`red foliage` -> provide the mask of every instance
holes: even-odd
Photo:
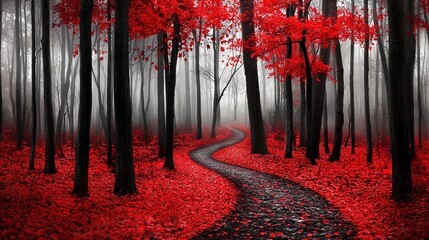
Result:
[[[429,142],[425,144],[425,149],[418,152],[419,159],[413,162],[414,197],[410,203],[397,203],[390,199],[391,191],[391,161],[387,149],[380,147],[380,154],[374,152],[374,163],[369,166],[366,162],[366,151],[364,142],[359,142],[356,149],[356,155],[350,155],[350,148],[343,149],[343,157],[341,161],[333,163],[327,161],[328,156],[322,154],[317,166],[312,166],[305,157],[305,150],[299,148],[295,151],[293,159],[284,159],[284,134],[270,132],[267,137],[268,144],[271,155],[265,156],[250,154],[250,140],[248,136],[242,143],[215,153],[214,157],[228,163],[241,166],[275,175],[294,181],[319,193],[340,209],[340,211],[356,225],[358,229],[357,239],[429,239]],[[247,134],[249,131],[243,127]]]
[[[73,151],[69,145],[65,146],[66,158],[57,160],[59,173],[54,175],[46,175],[42,174],[43,162],[43,148],[37,148],[36,171],[30,173],[27,169],[29,146],[20,151],[14,152],[15,146],[13,139],[6,137],[0,148],[0,238],[36,239],[40,238],[59,239],[115,239],[160,238],[164,239],[175,238],[188,238],[209,227],[217,220],[229,213],[235,204],[238,192],[230,182],[216,174],[194,163],[188,156],[189,150],[214,142],[210,139],[195,141],[193,134],[181,134],[176,138],[175,147],[176,171],[163,170],[163,161],[157,158],[157,144],[155,139],[148,144],[143,144],[136,133],[134,149],[136,180],[139,193],[133,196],[117,197],[112,193],[114,180],[114,174],[106,168],[106,150],[104,145],[96,146],[97,139],[93,140],[90,157],[89,182],[90,197],[81,199],[71,195],[73,180]],[[224,130],[219,130],[220,138],[227,138],[231,132]]]

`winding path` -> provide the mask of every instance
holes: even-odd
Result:
[[[278,238],[301,239],[305,238],[314,239],[352,239],[356,232],[354,226],[349,222],[343,219],[339,210],[317,193],[294,182],[267,174],[224,163],[215,160],[210,156],[216,151],[240,142],[246,137],[242,131],[232,128],[233,136],[229,139],[193,151],[189,154],[194,161],[218,173],[232,181],[241,192],[237,203],[232,213],[219,221],[213,226],[194,238],[195,239],[253,239]]]

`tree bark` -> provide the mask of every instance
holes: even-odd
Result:
[[[111,25],[110,23],[107,31],[108,37],[108,51],[107,55],[108,59],[107,74],[107,94],[106,98],[107,104],[106,102],[107,108],[106,130],[107,150],[107,163],[109,166],[113,166],[112,149],[112,114],[113,110],[112,97],[112,57],[113,53],[112,48],[112,36]],[[109,23],[111,20],[111,1],[107,1],[107,19]]]
[[[21,31],[20,26],[20,6],[21,0],[15,0],[15,29],[16,39],[15,37],[16,45],[15,49],[16,53],[16,67],[15,90],[15,96],[16,104],[15,102],[16,111],[15,109],[16,115],[17,141],[17,146],[16,144],[18,150],[22,149],[23,133],[23,127],[22,122],[23,124],[22,113],[22,100],[21,77],[21,57],[20,34]]]
[[[202,130],[201,103],[201,88],[200,59],[200,47],[201,35],[201,31],[197,32],[196,30],[193,30],[193,33],[195,44],[194,52],[195,56],[195,75],[196,79],[197,103],[197,124],[196,139],[201,139],[202,137]]]
[[[158,63],[157,78],[158,76],[157,84],[158,106],[158,145],[159,149],[158,153],[158,157],[161,158],[165,157],[166,151],[166,136],[165,121],[164,98],[164,90],[165,92],[164,85],[164,70],[165,66],[164,61],[164,55],[167,54],[164,49],[164,34],[165,33],[161,32],[157,34],[158,50]]]
[[[351,154],[355,154],[356,141],[355,132],[355,119],[354,88],[354,67],[355,43],[353,39],[351,40],[350,53],[350,104],[350,125],[349,134],[351,138]],[[355,0],[352,0],[351,8],[354,13],[355,4]],[[347,145],[347,140],[346,142],[346,147]]]
[[[412,192],[411,163],[411,157],[408,136],[409,136],[408,111],[409,92],[406,87],[408,81],[412,81],[408,73],[410,64],[404,64],[404,59],[407,59],[409,53],[407,51],[407,29],[410,24],[407,20],[406,5],[414,2],[411,0],[392,0],[387,2],[388,6],[389,30],[389,51],[390,95],[391,105],[389,109],[392,120],[392,134],[391,138],[392,154],[392,198],[397,201],[402,200],[409,200]]]
[[[166,133],[167,136],[166,141],[167,142],[166,149],[166,156],[164,166],[165,169],[174,170],[173,147],[174,133],[175,111],[175,98],[176,76],[177,62],[180,44],[180,34],[181,28],[178,16],[174,14],[173,21],[174,29],[171,54],[171,61],[168,61],[168,55],[165,55],[165,63],[168,65],[166,69],[168,74],[166,74],[167,78],[166,85]],[[166,43],[164,43],[164,48],[167,49]]]
[[[114,62],[115,66],[114,77],[114,96],[116,132],[116,152],[117,158],[116,162],[115,177],[114,194],[118,196],[137,193],[137,188],[135,182],[132,137],[132,109],[130,92],[129,61],[128,47],[129,43],[129,26],[128,22],[129,14],[129,0],[115,0],[116,10],[116,18],[115,41],[114,45],[115,49]]]
[[[52,82],[51,74],[50,33],[50,7],[49,0],[42,0],[42,4],[41,8],[42,12],[42,40],[43,56],[44,88],[44,107],[45,117],[44,115],[45,123],[45,161],[44,174],[52,174],[56,173],[55,160],[54,121],[54,113],[52,99],[52,90],[51,86]]]
[[[366,133],[367,151],[367,162],[370,163],[372,162],[373,154],[372,133],[371,124],[369,96],[369,32],[368,28],[365,34],[364,53],[364,94],[365,116]],[[369,24],[368,15],[368,0],[364,0],[364,20],[367,26]]]
[[[293,146],[292,148],[293,138],[293,103],[292,80],[292,76],[289,74],[286,79],[285,86],[286,108],[286,144],[284,157],[287,158],[293,158],[292,154]],[[286,52],[286,58],[289,59],[292,57],[292,43],[289,37],[287,41]],[[290,7],[288,8],[289,16],[291,16],[291,11]]]
[[[340,160],[341,154],[342,141],[344,120],[344,71],[342,59],[341,47],[340,43],[338,39],[334,40],[335,48],[335,53],[337,77],[337,89],[336,102],[335,129],[334,144],[333,148],[332,153],[329,159],[331,161],[335,161]],[[335,5],[335,13],[337,7]]]
[[[311,95],[312,93],[312,100],[311,126],[309,130],[310,134],[308,141],[310,141],[309,157],[311,161],[319,157],[320,133],[322,124],[323,108],[326,86],[326,80],[327,74],[321,73],[316,75],[319,81],[314,82],[313,85]],[[329,46],[321,49],[320,54],[320,59],[325,65],[329,65],[330,53],[330,43]],[[330,0],[323,0],[323,14],[326,18],[331,16],[330,10],[332,9],[331,5],[336,3],[336,1]]]
[[[0,70],[0,143],[2,142],[3,134],[3,105],[2,80],[2,75]],[[2,45],[2,35],[3,29],[2,25],[3,7],[3,2],[0,2],[0,45],[1,47]],[[0,62],[1,62],[2,58],[2,50],[0,46]]]
[[[31,54],[32,72],[31,76],[32,80],[31,90],[32,108],[31,106],[32,114],[32,128],[31,147],[29,165],[29,170],[34,170],[34,165],[35,151],[37,135],[37,112],[36,89],[36,60],[37,62],[36,53],[36,42],[35,37],[36,33],[35,24],[35,0],[31,0],[31,21],[32,35],[31,39],[32,47]],[[1,91],[1,83],[0,84],[0,93]],[[0,27],[1,25],[1,21],[0,19]],[[0,13],[1,15],[1,8]],[[0,38],[1,40],[1,33]],[[0,81],[1,82],[1,76]]]
[[[244,43],[243,48],[243,60],[246,78],[246,83],[248,107],[250,124],[251,140],[251,153],[256,154],[268,154],[264,124],[262,114],[259,89],[259,85],[257,67],[257,61],[252,57],[253,51],[252,49],[255,45],[255,40],[252,38],[255,36],[254,15],[254,0],[240,0],[240,7],[241,13],[245,15],[241,22],[242,26],[242,38]]]
[[[81,57],[80,72],[80,99],[78,119],[78,128],[76,150],[74,184],[73,193],[82,196],[88,195],[88,174],[89,160],[90,138],[91,115],[92,107],[92,80],[91,76],[92,66],[92,55],[91,32],[91,17],[94,4],[94,0],[81,0],[80,17],[80,53]]]

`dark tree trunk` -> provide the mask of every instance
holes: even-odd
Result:
[[[355,119],[354,88],[354,67],[355,43],[353,39],[351,40],[350,53],[350,105],[350,116],[349,131],[349,135],[351,138],[351,154],[355,154],[356,141],[355,132]],[[351,10],[354,11],[355,7],[355,1],[353,0],[351,2]],[[347,146],[348,139],[347,137],[346,143],[345,145]]]
[[[252,57],[253,51],[252,49],[255,45],[255,40],[252,38],[255,36],[254,15],[254,4],[253,0],[240,0],[240,10],[245,16],[242,20],[242,38],[244,42],[243,51],[243,60],[246,78],[246,83],[248,107],[250,124],[251,140],[251,152],[255,154],[268,154],[268,151],[266,142],[266,138],[260,100],[259,85],[257,67],[257,61]]]
[[[16,36],[15,40],[16,48],[15,47],[16,55],[16,70],[15,89],[16,105],[15,103],[16,111],[15,109],[16,115],[17,141],[17,149],[22,149],[23,133],[23,127],[22,122],[23,124],[22,113],[22,104],[21,73],[21,60],[20,31],[21,33],[20,24],[20,6],[21,0],[15,0],[15,32]]]
[[[300,141],[299,146],[302,147],[306,146],[306,102],[306,96],[305,92],[306,90],[305,83],[306,82],[302,81],[300,83],[300,97],[301,101],[300,112]]]
[[[292,154],[293,146],[292,147],[293,139],[293,103],[292,80],[292,76],[289,74],[286,79],[285,86],[286,108],[286,145],[284,157],[287,158],[293,158]],[[287,41],[286,52],[286,58],[289,59],[292,57],[292,43],[289,37]],[[288,8],[289,16],[291,16],[291,8]]]
[[[164,55],[167,54],[164,49],[164,33],[161,32],[157,34],[158,50],[158,68],[157,72],[158,76],[157,86],[158,104],[158,145],[159,149],[158,153],[158,157],[161,158],[165,157],[166,151],[166,136],[165,121],[164,98],[164,78],[165,80],[164,73]]]
[[[128,22],[129,14],[129,0],[115,0],[116,6],[116,18],[115,41],[114,45],[115,49],[114,62],[115,66],[114,77],[114,96],[115,112],[116,134],[116,170],[115,177],[114,194],[119,195],[133,194],[137,193],[135,179],[133,155],[132,134],[132,111],[130,91],[129,64],[128,44],[129,42],[129,26]]]
[[[35,13],[35,0],[31,0],[31,20],[32,36],[31,38],[32,46],[31,54],[32,72],[31,76],[32,80],[31,95],[32,101],[32,108],[31,106],[32,114],[32,127],[31,148],[29,164],[29,170],[34,170],[34,164],[35,152],[37,133],[37,112],[36,89],[36,60],[37,62],[36,53],[36,44]],[[1,85],[1,76],[0,78],[0,87]],[[0,19],[0,27],[1,25],[1,21]],[[0,38],[1,40],[1,33]],[[1,93],[1,86],[0,91]],[[1,15],[1,10],[0,13]]]
[[[189,58],[189,54],[190,53],[186,52],[185,71],[185,130],[191,133],[192,129],[192,125],[191,106],[191,96],[190,77],[190,73]]]
[[[337,89],[336,102],[335,129],[334,144],[333,148],[332,153],[329,159],[331,161],[335,161],[340,160],[341,154],[342,141],[344,120],[344,70],[342,60],[342,56],[340,43],[338,39],[334,40],[335,48],[335,53],[337,77]],[[335,16],[337,8],[335,5]]]
[[[52,91],[51,87],[52,81],[51,74],[50,33],[50,7],[49,0],[42,0],[42,4],[41,8],[42,12],[42,41],[43,54],[44,90],[44,107],[45,117],[44,115],[45,123],[45,163],[44,170],[45,174],[52,174],[56,173],[55,161],[54,120],[54,113],[52,99]]]
[[[323,108],[326,86],[326,79],[327,75],[323,73],[317,75],[318,81],[314,82],[312,89],[312,100],[311,126],[309,130],[310,132],[308,141],[310,142],[309,157],[312,162],[315,158],[319,158],[320,133],[322,124]],[[320,59],[325,65],[329,65],[330,53],[330,47],[326,47],[321,49],[320,54]],[[331,16],[330,10],[332,9],[331,5],[336,3],[336,1],[330,0],[323,0],[323,13],[326,18]]]
[[[0,70],[0,143],[2,142],[3,130],[3,105],[2,80],[2,75]],[[3,12],[2,8],[3,2],[0,2],[0,42],[0,46],[3,46],[2,45],[2,35],[3,29],[2,20]],[[2,54],[1,47],[0,48],[0,63],[2,59]]]
[[[194,51],[195,57],[195,75],[196,79],[197,103],[197,126],[196,139],[201,139],[202,137],[202,132],[201,101],[201,90],[200,69],[200,44],[199,46],[201,39],[201,33],[199,30],[198,35],[196,30],[193,30],[193,34],[195,43],[195,49],[194,47],[195,53]]]
[[[405,87],[408,81],[412,81],[408,73],[410,64],[404,64],[404,59],[408,59],[407,44],[407,31],[409,23],[407,20],[406,5],[414,2],[411,0],[392,0],[388,2],[389,32],[389,50],[390,96],[391,104],[390,109],[392,121],[392,134],[391,138],[392,154],[392,197],[396,200],[409,200],[412,192],[411,163],[411,158],[408,137],[409,136],[408,112],[409,90]]]
[[[421,54],[421,49],[419,35],[420,37],[420,30],[418,30],[417,33],[417,85],[417,98],[418,118],[418,145],[419,149],[423,149],[423,114],[424,114],[423,110],[422,95],[422,89],[421,64],[421,58],[420,60]],[[420,9],[420,0],[418,3],[418,9]]]
[[[74,184],[73,193],[82,196],[88,195],[88,175],[89,159],[90,137],[91,114],[92,108],[92,83],[91,79],[92,63],[91,25],[91,18],[94,2],[94,0],[81,0],[80,17],[80,62],[81,60],[80,69],[80,99],[78,119],[78,128],[76,150]]]
[[[329,142],[329,137],[328,130],[329,132],[328,125],[328,110],[327,101],[326,90],[325,88],[325,93],[323,109],[323,138],[325,154],[329,154],[330,153]]]
[[[144,129],[143,132],[143,137],[146,142],[150,141],[149,140],[149,136],[147,120],[147,116],[145,106],[145,102],[144,85],[145,81],[144,74],[144,66],[143,61],[140,61],[139,66],[140,70],[141,82],[140,93],[141,107],[143,122]],[[145,49],[145,41],[144,39],[140,42],[142,42],[142,45],[141,49]],[[149,77],[150,79],[150,75],[149,73]],[[150,89],[149,87],[149,91],[150,93]]]
[[[112,102],[112,50],[112,38],[111,27],[110,23],[107,31],[108,37],[108,54],[107,79],[107,106],[106,132],[107,150],[107,163],[109,166],[113,166],[112,149],[112,113],[113,109]],[[107,19],[109,23],[111,19],[111,1],[107,1]]]
[[[367,149],[367,162],[370,163],[372,162],[373,154],[372,133],[371,124],[370,110],[369,87],[369,34],[367,33],[365,34],[364,53],[364,94],[365,116],[366,133]],[[364,19],[366,24],[370,23],[369,22],[368,17],[368,0],[364,0]]]
[[[214,84],[213,105],[212,123],[211,138],[215,138],[216,136],[216,127],[219,126],[220,122],[220,102],[218,102],[219,97],[220,93],[220,89],[219,68],[219,46],[220,42],[219,31],[215,28],[217,27],[213,27],[213,40],[214,62],[214,78],[213,80]]]
[[[166,74],[167,78],[166,85],[166,136],[167,134],[166,143],[166,156],[164,166],[164,168],[172,170],[174,169],[173,148],[174,133],[175,111],[175,105],[174,107],[175,100],[176,74],[177,62],[180,44],[180,33],[181,29],[178,17],[176,14],[173,21],[174,27],[174,33],[172,45],[171,56],[171,62],[168,61],[168,55],[165,55],[165,63],[168,65],[166,69],[168,74]],[[164,48],[167,49],[166,43],[164,43]]]
[[[414,78],[413,78],[415,66],[416,48],[416,40],[414,34],[414,24],[407,24],[407,40],[406,47],[407,53],[405,61],[405,64],[407,64],[407,79],[411,79],[407,81],[408,97],[408,114],[409,135],[408,137],[410,146],[410,150],[411,158],[415,158],[416,154],[414,132],[415,128],[414,121],[415,120],[414,113]],[[406,12],[407,16],[415,16],[415,0],[408,0],[406,6]],[[410,21],[407,17],[407,22]]]

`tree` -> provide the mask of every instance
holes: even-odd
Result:
[[[322,123],[323,107],[325,95],[327,73],[320,73],[315,76],[319,81],[313,81],[311,96],[312,105],[311,116],[311,125],[309,130],[310,132],[308,139],[310,146],[307,147],[307,156],[313,163],[315,158],[319,158],[319,154],[320,134]],[[328,65],[330,57],[330,43],[323,46],[320,52],[320,58],[323,64]],[[332,13],[331,9],[333,4],[336,4],[336,1],[330,0],[323,0],[323,14],[325,18],[329,18]]]
[[[31,106],[32,112],[32,127],[31,148],[29,164],[29,169],[34,171],[34,164],[35,152],[37,133],[37,111],[36,88],[36,64],[37,60],[36,53],[36,45],[35,12],[35,0],[31,0],[31,18],[32,36],[31,40],[32,44],[31,58],[32,66],[32,85],[31,89],[32,107]]]
[[[15,81],[16,97],[16,105],[15,103],[16,111],[15,109],[16,115],[17,141],[17,149],[22,149],[23,133],[22,105],[22,101],[21,76],[21,53],[20,38],[19,36],[21,31],[20,26],[20,8],[21,0],[15,0],[15,35],[16,33],[15,41],[16,47],[15,45],[16,57],[16,77]]]
[[[370,163],[372,162],[373,148],[372,142],[372,138],[371,121],[370,114],[369,91],[369,30],[365,33],[364,54],[364,94],[365,116],[366,131],[367,153],[367,162]],[[365,22],[367,25],[369,21],[368,18],[368,0],[364,0],[364,16]]]
[[[408,73],[412,65],[408,64],[404,64],[404,59],[408,58],[410,53],[407,50],[407,41],[408,35],[407,31],[413,23],[407,19],[407,6],[414,4],[413,0],[392,0],[387,2],[388,6],[389,32],[389,67],[390,97],[391,105],[389,109],[392,126],[391,136],[392,166],[392,197],[396,200],[409,200],[412,190],[411,167],[411,156],[408,136],[409,132],[408,115],[408,108],[409,92],[406,87],[409,81],[413,80]]]
[[[294,134],[293,123],[293,101],[292,82],[292,78],[291,74],[288,74],[286,78],[285,86],[286,106],[286,145],[284,158],[292,158],[292,146]],[[292,56],[292,42],[290,38],[290,37],[287,38],[286,49],[286,58],[291,60]],[[288,17],[290,17],[294,15],[295,8],[294,10],[292,6],[290,6],[287,10],[289,12],[287,13]]]
[[[107,120],[106,121],[107,154],[107,163],[109,166],[113,166],[112,151],[112,113],[113,109],[112,102],[112,49],[112,42],[111,19],[111,1],[109,0],[107,3],[107,20],[109,23],[107,31],[108,37],[107,35],[108,41],[108,56],[107,79],[107,90],[106,88],[107,93],[106,102],[107,100],[106,106],[107,104],[106,116]]]
[[[252,55],[255,44],[254,7],[254,0],[240,0],[240,9],[243,16],[241,20],[243,45],[243,60],[246,78],[246,86],[248,107],[250,124],[251,152],[255,154],[268,154],[268,151],[266,143],[266,138],[262,114],[259,89],[259,85],[257,67],[257,62]]]
[[[3,133],[3,101],[2,84],[2,75],[0,70],[0,142],[1,144]],[[2,46],[2,36],[3,28],[2,26],[3,10],[2,8],[3,2],[0,2],[0,41],[0,45],[1,46]],[[2,59],[1,55],[2,51],[0,47],[0,64]]]
[[[78,119],[78,128],[76,150],[74,184],[73,193],[82,196],[88,195],[88,175],[89,159],[90,137],[91,114],[92,108],[92,83],[91,79],[92,63],[91,25],[91,18],[94,4],[94,0],[81,0],[80,17],[80,62],[80,99]]]
[[[129,0],[115,0],[116,12],[116,19],[115,38],[114,49],[115,53],[114,58],[115,69],[114,74],[114,96],[115,112],[116,134],[116,155],[117,153],[115,180],[114,193],[118,195],[134,194],[138,192],[135,182],[132,139],[132,111],[130,91],[128,41],[129,43]]]
[[[344,70],[343,66],[342,57],[341,46],[338,38],[334,40],[335,50],[335,54],[337,77],[337,89],[336,102],[335,106],[336,108],[335,123],[335,127],[334,146],[331,155],[329,159],[331,161],[336,161],[340,159],[341,153],[342,140],[344,120]],[[337,6],[335,3],[333,6],[333,14],[335,18],[337,15]]]
[[[52,174],[56,173],[55,160],[55,153],[54,130],[54,113],[52,99],[52,92],[51,85],[52,81],[51,74],[50,34],[50,7],[49,0],[42,0],[41,11],[42,9],[42,36],[43,60],[43,65],[44,81],[43,85],[44,89],[44,95],[45,129],[45,163],[44,172],[47,174]]]
[[[158,49],[158,66],[157,75],[158,79],[157,84],[158,106],[158,146],[159,148],[158,153],[158,157],[161,158],[165,157],[166,151],[166,144],[165,113],[164,102],[165,98],[164,91],[165,93],[164,82],[165,77],[164,74],[164,55],[167,50],[163,48],[164,46],[164,33],[160,31],[157,35]]]
[[[197,100],[197,123],[196,138],[197,140],[202,138],[202,127],[201,106],[201,82],[200,77],[201,79],[200,70],[200,50],[201,34],[201,30],[193,30],[193,34],[195,45],[194,51],[195,61],[195,76],[196,80]],[[200,26],[201,24],[201,19],[200,21]]]

